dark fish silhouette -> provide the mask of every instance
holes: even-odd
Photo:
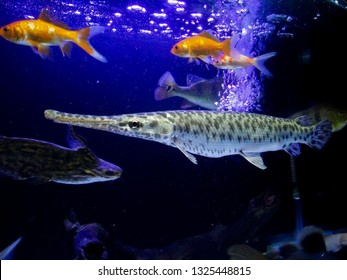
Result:
[[[74,255],[74,259],[96,260],[109,259],[109,247],[108,245],[110,237],[108,233],[103,226],[97,223],[90,223],[81,226],[78,228],[74,237],[73,244]]]
[[[35,183],[43,183],[51,181],[64,184],[86,184],[90,183],[114,180],[120,177],[122,172],[121,168],[111,163],[97,157],[86,145],[85,141],[73,132],[72,126],[68,126],[67,140],[70,148],[63,147],[56,144],[35,139],[8,137],[0,136],[0,172],[17,180],[29,180]]]

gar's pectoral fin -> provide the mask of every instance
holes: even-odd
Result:
[[[265,165],[261,156],[257,153],[248,154],[241,152],[240,154],[248,161],[259,168],[263,170],[266,169],[266,165]]]
[[[179,142],[180,141],[176,138],[174,138],[173,141],[174,146],[178,148],[187,158],[195,164],[198,164],[196,157],[191,154],[185,150]]]

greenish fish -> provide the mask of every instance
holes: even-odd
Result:
[[[73,114],[50,110],[45,110],[45,117],[58,123],[63,123],[88,128],[106,131],[122,135],[154,141],[177,148],[196,165],[198,161],[193,154],[213,158],[219,158],[225,156],[239,154],[251,163],[262,169],[266,168],[260,154],[269,151],[284,150],[292,155],[300,155],[300,142],[314,148],[321,149],[331,136],[332,125],[330,121],[326,120],[311,126],[307,117],[300,117],[296,119],[288,119],[252,113],[243,113],[200,110],[190,110],[166,111],[108,116],[100,116]]]
[[[121,168],[111,163],[97,157],[86,145],[85,141],[73,132],[72,126],[68,126],[68,131],[67,138],[69,145],[69,149],[56,144],[35,139],[8,137],[0,136],[0,173],[11,177],[18,180],[29,180],[34,183],[43,183],[51,181],[64,184],[84,184],[114,180],[120,177],[122,172]]]
[[[291,118],[295,118],[299,116],[306,115],[310,117],[315,123],[317,123],[323,120],[330,120],[332,123],[332,132],[336,132],[340,130],[346,126],[347,122],[347,111],[336,107],[332,105],[324,103],[312,106],[307,109],[298,112],[292,115]]]
[[[204,79],[191,74],[187,75],[187,86],[179,86],[176,82],[171,73],[167,71],[161,77],[158,82],[158,86],[154,92],[154,96],[157,101],[165,99],[176,96],[177,97],[181,97],[185,99],[185,102],[182,103],[181,108],[184,109],[194,106],[200,106],[206,109],[216,110],[220,97],[223,92],[223,83],[224,81],[222,77],[217,77],[210,79]]]

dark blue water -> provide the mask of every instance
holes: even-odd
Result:
[[[236,5],[233,1],[200,1],[184,6],[185,12],[177,12],[178,4],[170,4],[166,1],[137,1],[147,12],[129,11],[132,1],[119,1],[113,5],[105,1],[71,1],[73,8],[64,2],[52,1],[40,1],[33,6],[29,0],[20,4],[10,1],[0,4],[1,26],[28,16],[36,17],[44,6],[53,7],[55,16],[74,28],[80,28],[93,23],[108,26],[105,32],[91,39],[92,46],[108,59],[108,63],[102,63],[89,56],[77,46],[73,47],[71,58],[63,57],[57,47],[52,48],[53,60],[43,60],[29,48],[0,39],[1,73],[0,115],[1,119],[0,134],[44,140],[65,146],[65,126],[45,119],[43,113],[47,109],[84,114],[109,115],[179,109],[181,99],[173,98],[159,102],[154,100],[153,94],[160,76],[167,71],[171,72],[178,83],[184,85],[187,73],[207,78],[223,74],[211,65],[191,63],[170,53],[170,49],[183,35],[198,32],[198,28],[218,30],[225,28],[217,34],[227,36],[243,28],[243,24],[254,24],[254,33],[243,44],[243,49],[254,56],[274,50],[279,54],[268,64],[275,77],[268,79],[255,71],[252,81],[256,88],[254,94],[259,100],[250,99],[251,106],[237,108],[277,116],[285,116],[316,103],[327,102],[346,108],[344,87],[346,76],[343,70],[346,64],[345,45],[341,43],[346,30],[347,11],[324,0],[309,4],[299,1],[289,4],[284,1],[244,1],[252,16],[247,18],[247,22],[234,17],[232,12]],[[217,159],[198,157],[199,165],[194,165],[177,149],[156,143],[94,130],[76,128],[76,132],[86,139],[90,148],[100,157],[123,168],[122,178],[115,181],[85,185],[65,185],[54,183],[34,185],[0,176],[0,209],[1,229],[0,248],[4,248],[18,237],[28,232],[32,220],[40,220],[40,236],[42,243],[49,244],[54,240],[54,226],[60,222],[67,209],[73,208],[81,224],[98,222],[123,242],[139,248],[161,247],[177,240],[210,231],[218,224],[231,224],[241,218],[250,200],[269,188],[281,197],[280,206],[269,222],[258,230],[255,239],[295,230],[295,207],[292,197],[292,185],[289,155],[283,151],[264,153],[263,158],[268,168],[264,171],[255,167],[239,156],[234,156]],[[346,188],[345,177],[346,129],[334,134],[322,150],[317,151],[304,146],[300,156],[296,158],[297,178],[301,193],[304,225],[315,225],[330,229],[347,227],[345,218]],[[163,22],[154,17],[154,21],[169,24],[170,32],[156,32],[150,22],[153,13],[165,10],[168,16]],[[272,23],[265,20],[270,14],[285,14],[295,18],[295,23]],[[35,254],[29,249],[24,258],[60,258],[59,254],[52,251]],[[224,8],[224,20],[208,21],[209,15],[218,11]],[[193,23],[191,13],[200,12],[204,15]],[[122,13],[118,21],[115,13]]]

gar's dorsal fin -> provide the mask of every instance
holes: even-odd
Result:
[[[86,140],[82,137],[76,134],[74,130],[72,125],[68,125],[67,128],[67,133],[66,138],[69,149],[70,148],[74,150],[76,150],[82,148],[86,148],[87,146]]]
[[[64,23],[58,20],[51,16],[47,8],[44,9],[43,8],[38,18],[39,20],[44,21],[48,23],[51,23],[55,25],[63,28],[68,29],[68,26]]]

